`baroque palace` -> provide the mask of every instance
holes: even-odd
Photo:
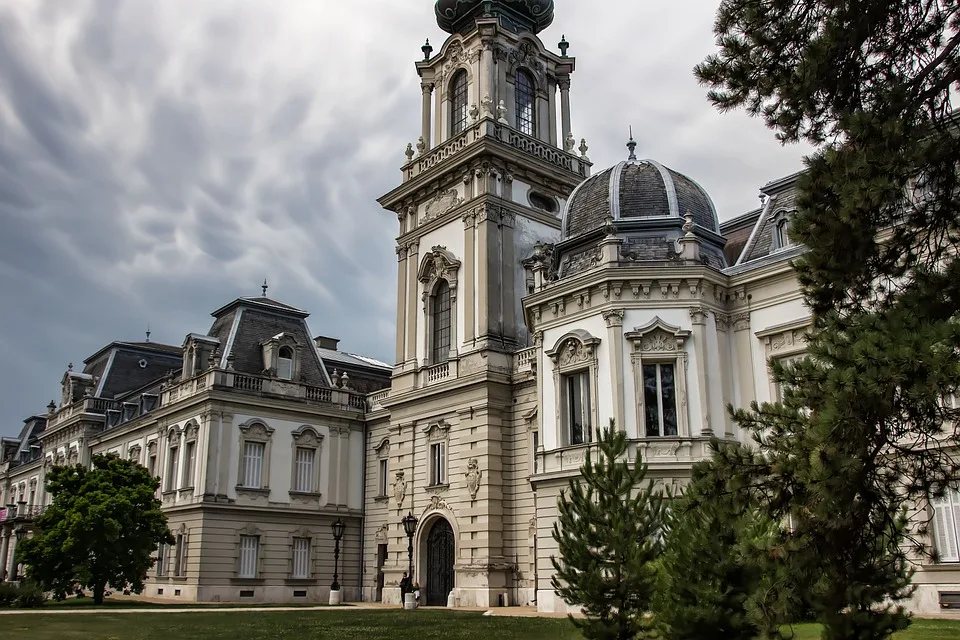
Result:
[[[418,143],[408,145],[401,184],[378,201],[399,220],[395,362],[392,366],[339,350],[336,339],[310,336],[306,313],[266,296],[240,298],[215,311],[209,331],[187,335],[182,345],[113,342],[63,374],[61,400],[26,420],[19,438],[3,439],[0,469],[0,570],[6,580],[18,579],[15,547],[45,506],[44,473],[53,464],[88,463],[92,453],[111,452],[140,462],[162,479],[159,492],[177,544],[160,549],[145,595],[188,601],[326,601],[336,571],[344,600],[399,602],[399,581],[410,566],[428,605],[477,606],[535,605],[542,611],[566,610],[550,586],[557,498],[582,463],[594,428],[613,419],[630,436],[630,457],[648,461],[653,482],[681,488],[712,438],[743,439],[723,407],[777,398],[768,363],[802,355],[809,318],[789,261],[805,249],[789,239],[787,222],[794,208],[795,175],[762,186],[762,207],[721,223],[710,197],[693,179],[650,159],[638,159],[631,139],[624,162],[594,172],[586,143],[573,137],[570,92],[576,62],[563,40],[553,52],[536,35],[554,19],[553,0],[438,0],[437,24],[450,35],[437,52],[427,44],[416,66],[422,92],[422,126]],[[939,563],[918,558],[912,610],[929,613],[960,600],[960,494],[918,510],[930,520]],[[335,543],[330,525],[342,522],[343,538]]]

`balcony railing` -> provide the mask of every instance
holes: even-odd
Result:
[[[490,117],[486,117],[470,125],[465,131],[412,160],[402,168],[405,182],[460,154],[482,140],[498,141],[502,143],[531,155],[546,163],[579,175],[585,178],[589,177],[592,164],[586,157],[569,153],[551,144],[526,135]]]
[[[368,410],[373,411],[378,410],[383,408],[383,403],[388,397],[390,389],[386,388],[376,392],[372,393],[367,396],[368,404]]]
[[[537,347],[531,347],[515,353],[515,371],[520,372],[532,370],[537,358]]]
[[[86,414],[104,414],[109,410],[115,410],[120,408],[120,402],[106,398],[86,397],[69,405],[63,407],[56,413],[48,419],[48,429],[62,423],[75,416]]]
[[[0,509],[0,522],[13,521],[32,521],[41,515],[46,510],[47,506],[34,506],[22,504],[9,505]]]

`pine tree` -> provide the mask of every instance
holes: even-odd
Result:
[[[789,366],[773,365],[773,376],[784,388],[784,403],[756,405],[734,413],[739,424],[752,433],[758,450],[718,450],[718,468],[728,475],[732,490],[750,493],[773,518],[790,518],[793,527],[781,550],[794,596],[808,599],[828,639],[881,639],[910,623],[898,602],[910,594],[910,572],[904,546],[927,552],[924,522],[908,522],[909,509],[957,484],[960,466],[947,452],[959,444],[958,432],[950,427],[960,415],[947,400],[960,387],[960,321],[960,266],[954,258],[960,246],[960,137],[949,94],[960,88],[960,4],[935,0],[869,0],[864,2],[723,0],[715,27],[720,51],[695,69],[701,81],[711,86],[710,98],[722,111],[741,107],[765,120],[783,142],[808,142],[816,148],[799,180],[798,210],[789,232],[808,249],[795,264],[806,303],[813,312],[813,328],[807,340],[809,358]]]
[[[626,458],[628,446],[625,432],[617,430],[612,419],[609,428],[597,431],[598,458],[594,461],[589,448],[579,477],[574,478],[558,500],[559,517],[553,528],[553,537],[559,546],[559,558],[552,558],[555,573],[551,583],[556,592],[567,604],[581,607],[586,619],[570,618],[588,640],[623,640],[652,637],[653,629],[647,615],[656,585],[656,561],[662,551],[662,531],[665,505],[663,493],[647,481],[647,466],[638,458],[632,465]]]
[[[55,467],[47,475],[47,490],[53,497],[52,503],[37,520],[38,532],[17,545],[17,558],[27,566],[27,576],[37,581],[61,599],[72,591],[74,581],[92,590],[94,603],[101,605],[107,586],[141,593],[148,569],[154,564],[151,555],[162,543],[173,544],[174,540],[167,527],[167,521],[154,494],[160,483],[142,465],[111,455],[94,455],[91,470],[80,465]]]
[[[682,497],[671,505],[664,553],[659,562],[660,573],[652,610],[664,640],[684,640],[715,637],[727,640],[753,640],[760,630],[748,612],[748,601],[756,591],[761,579],[763,564],[756,552],[758,547],[769,547],[780,528],[757,512],[755,505],[738,500],[737,495],[718,490],[714,466],[710,461],[695,464],[691,480]]]

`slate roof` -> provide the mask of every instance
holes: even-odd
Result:
[[[733,265],[737,263],[748,241],[762,210],[758,208],[727,221],[721,223],[721,233],[727,241],[724,249],[727,265]]]
[[[240,297],[217,310],[212,313],[213,317],[218,317],[238,306],[256,306],[265,309],[270,309],[283,311],[298,315],[304,318],[308,317],[309,313],[296,307],[275,300],[264,296],[256,297]]]
[[[763,209],[758,215],[754,228],[737,264],[742,264],[765,257],[771,254],[774,248],[775,218],[780,211],[791,212],[796,209],[796,179],[801,173],[797,173],[769,183],[762,188],[761,192],[767,197]]]
[[[182,366],[182,349],[177,347],[175,351],[168,345],[164,345],[167,349],[144,348],[133,343],[114,343],[114,350],[98,386],[99,391],[96,395],[100,397],[113,398],[150,384],[163,378],[172,370],[179,370]]]

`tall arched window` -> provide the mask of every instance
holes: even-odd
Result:
[[[516,127],[522,133],[532,136],[536,135],[536,98],[534,81],[528,72],[519,69],[516,78],[515,88],[516,102]]]
[[[293,375],[293,352],[291,348],[286,346],[280,348],[278,352],[277,369],[277,376],[279,379],[288,380],[292,379]]]
[[[468,112],[467,101],[468,103],[468,80],[466,70],[460,70],[455,75],[451,83],[450,92],[451,116],[451,135],[454,136],[465,130],[467,124]]]
[[[789,246],[790,243],[787,230],[788,221],[785,216],[776,222],[775,232],[776,234],[776,248],[783,248]]]
[[[449,284],[444,280],[440,280],[432,296],[431,319],[431,363],[435,364],[444,362],[449,358],[451,341],[451,295]]]

